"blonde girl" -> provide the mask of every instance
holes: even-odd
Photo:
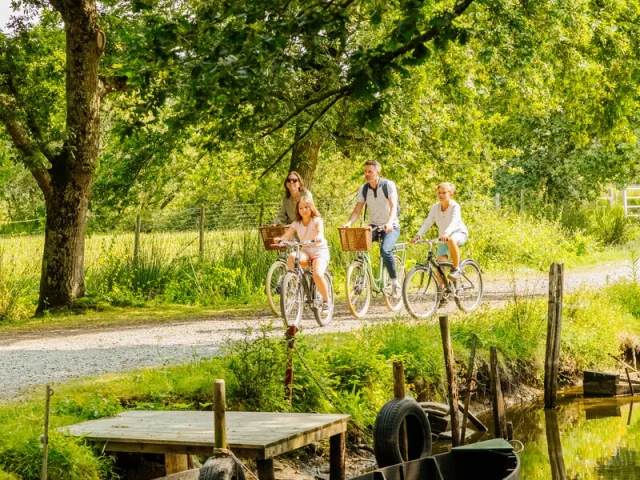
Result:
[[[299,261],[302,267],[308,267],[313,261],[313,276],[315,284],[323,299],[323,311],[329,311],[328,296],[328,286],[325,280],[324,275],[329,263],[329,250],[327,242],[324,236],[324,228],[323,221],[311,198],[302,195],[297,204],[296,219],[282,237],[274,239],[277,243],[281,240],[289,241],[296,233],[300,242],[311,241],[315,243],[303,247],[300,253]],[[288,267],[290,271],[294,269],[295,252],[288,256]]]

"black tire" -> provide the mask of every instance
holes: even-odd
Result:
[[[282,290],[282,282],[288,270],[287,264],[281,261],[277,261],[272,264],[267,273],[265,291],[269,305],[274,314],[280,317],[281,316],[280,303],[280,294]]]
[[[382,468],[431,455],[432,442],[430,425],[426,414],[420,405],[414,400],[410,398],[395,398],[386,403],[379,412],[375,422],[373,435],[375,456],[379,467]],[[404,420],[406,424],[408,450],[406,459],[402,457],[399,440],[400,429]]]
[[[303,299],[303,292],[304,286],[300,283],[304,280],[296,272],[288,272],[283,279],[282,287],[282,291],[280,296],[281,310],[282,317],[287,327],[294,326],[299,327],[302,320],[303,308],[304,308]]]
[[[325,272],[324,276],[326,283],[327,281],[329,299],[328,302],[331,309],[326,313],[321,312],[321,310],[315,306],[312,309],[315,319],[319,326],[323,327],[327,325],[331,322],[333,316],[335,305],[335,300],[333,287],[332,278],[329,272]],[[314,286],[315,293],[320,302],[322,297]]]
[[[348,268],[346,278],[346,283],[345,296],[349,310],[354,317],[361,318],[367,313],[371,299],[371,281],[365,265],[359,261],[354,261]]]
[[[200,470],[198,480],[246,480],[245,473],[243,468],[239,461],[232,457],[210,457]]]
[[[455,283],[454,288],[456,292],[455,301],[459,308],[466,312],[471,312],[478,308],[482,300],[483,294],[483,282],[481,268],[477,262],[471,259],[466,259],[461,262],[459,267],[461,274],[460,278]]]
[[[410,270],[404,280],[402,292],[405,306],[410,315],[417,319],[425,319],[431,317],[437,311],[440,301],[440,291],[437,280],[434,274],[428,266],[416,266]]]

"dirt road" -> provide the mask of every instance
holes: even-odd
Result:
[[[73,330],[0,336],[0,399],[13,399],[26,387],[142,367],[181,363],[198,357],[215,355],[226,341],[245,337],[248,327],[254,328],[273,322],[277,327],[279,320],[269,315],[265,307],[264,313],[245,318],[218,316],[158,325],[127,327],[115,329]],[[368,318],[364,321],[353,319],[343,304],[339,305],[333,323],[320,329],[307,311],[302,326],[306,333],[343,332],[359,328],[363,325],[388,321],[390,317],[381,299],[373,300]],[[566,272],[565,291],[571,291],[583,284],[598,287],[616,279],[630,275],[629,262],[614,262]],[[513,295],[514,282],[504,279],[492,279],[488,274],[485,286],[486,306],[497,306]],[[547,275],[542,273],[517,279],[515,291],[520,295],[545,295],[547,291]],[[443,312],[455,313],[455,306],[449,305]]]

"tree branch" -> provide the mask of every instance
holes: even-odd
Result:
[[[0,120],[5,126],[15,146],[23,155],[23,162],[30,170],[47,200],[51,197],[53,192],[50,175],[45,166],[48,160],[44,154],[31,139],[28,132],[16,117],[13,112],[15,107],[6,95],[0,95]]]
[[[128,78],[125,76],[107,76],[99,75],[100,85],[99,89],[101,98],[112,92],[124,92],[128,90]]]
[[[429,41],[436,37],[442,27],[433,27],[423,34],[415,37],[406,44],[393,51],[385,53],[373,58],[369,61],[369,66],[378,68],[389,64],[398,57],[416,49],[420,45]],[[465,0],[456,5],[452,13],[455,14],[446,26],[450,25],[453,20],[463,14],[466,10],[475,0]]]
[[[259,178],[263,178],[268,172],[278,164],[291,149],[303,140],[309,133],[312,129],[315,123],[330,109],[342,98],[347,94],[343,93],[332,100],[319,114],[311,123],[305,132],[303,132],[299,138],[295,141],[279,156],[277,160],[270,165],[267,169],[263,171]]]
[[[310,100],[301,106],[296,108],[289,116],[281,121],[273,127],[270,128],[262,134],[261,139],[274,133],[283,127],[291,120],[308,108],[334,95],[338,95],[338,99],[349,94],[350,92],[351,86],[344,86],[340,88],[328,91],[321,95]]]

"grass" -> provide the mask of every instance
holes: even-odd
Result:
[[[242,410],[342,412],[351,414],[350,440],[359,442],[369,439],[377,411],[389,398],[392,391],[392,361],[403,359],[409,391],[419,400],[440,400],[444,399],[445,379],[439,327],[434,322],[407,322],[403,319],[369,327],[354,332],[299,337],[294,358],[296,377],[292,406],[284,404],[282,382],[288,350],[285,342],[265,329],[247,332],[246,339],[225,345],[222,356],[211,358],[196,358],[185,364],[113,374],[56,385],[52,405],[52,428],[115,414],[125,409],[211,409],[213,378],[226,379],[228,409]],[[523,385],[540,388],[543,376],[546,306],[544,299],[519,298],[500,309],[491,309],[453,318],[451,333],[460,378],[465,371],[472,335],[477,334],[479,341],[477,377],[480,383],[479,398],[487,398],[489,346],[496,345],[500,353],[502,383],[507,395]],[[609,355],[618,355],[626,350],[640,351],[640,285],[623,281],[599,290],[584,289],[565,297],[560,373],[563,386],[572,384],[584,368],[611,369],[616,365]],[[0,437],[0,470],[26,479],[37,478],[39,450],[35,447],[41,432],[43,395],[39,390],[22,399],[0,405],[0,422],[7,433]],[[84,442],[54,435],[52,441],[52,470],[59,473],[49,478],[64,479],[89,478],[114,478],[109,458],[92,451]]]

